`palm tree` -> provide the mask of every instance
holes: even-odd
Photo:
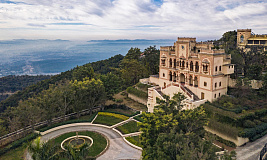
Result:
[[[67,150],[65,152],[61,152],[61,157],[64,158],[68,159],[69,160],[86,160],[91,159],[87,157],[89,150],[90,145],[87,143],[86,143],[84,144],[80,147],[78,149],[74,147],[73,147],[70,145],[65,146],[63,147]]]
[[[55,160],[59,159],[59,151],[60,147],[59,145],[55,145],[50,142],[42,143],[40,139],[40,137],[38,137],[38,138],[34,140],[34,142],[29,145],[28,149],[32,155],[33,160]]]

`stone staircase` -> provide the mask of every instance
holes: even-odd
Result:
[[[184,86],[185,90],[191,94],[192,96],[193,94],[194,100],[195,101],[196,101],[200,100],[198,96],[194,94],[191,90]]]

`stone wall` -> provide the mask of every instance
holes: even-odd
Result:
[[[226,140],[230,141],[234,143],[238,146],[240,146],[250,141],[249,140],[248,138],[236,137],[236,139],[234,139],[219,132],[215,130],[208,128],[210,127],[205,126],[204,129],[209,132],[218,136]]]
[[[147,105],[147,99],[140,98],[132,94],[128,93],[128,97],[135,101],[145,105]]]
[[[258,89],[262,87],[263,85],[263,81],[259,80],[250,80],[250,86],[254,89]],[[228,86],[231,87],[235,87],[235,86],[237,82],[237,81],[238,80],[229,78],[229,82]]]

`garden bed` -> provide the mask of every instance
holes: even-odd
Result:
[[[136,121],[131,121],[121,126],[119,126],[115,129],[117,129],[123,134],[127,134],[131,133],[138,132],[140,128],[137,123]]]
[[[126,137],[126,140],[135,145],[142,148],[140,141],[140,140],[139,136],[134,136],[130,137]]]
[[[102,135],[96,132],[86,131],[82,131],[84,132],[78,132],[78,135],[82,135],[91,137],[92,138],[94,142],[92,146],[90,147],[88,156],[93,157],[95,157],[101,153],[106,147],[108,143],[107,142],[106,138]],[[60,145],[62,141],[69,137],[77,135],[76,134],[76,132],[70,132],[65,134],[64,134],[54,139],[52,139],[50,143],[55,143],[55,145]]]
[[[122,115],[113,113],[105,112],[99,112],[97,117],[94,121],[93,123],[106,125],[111,126],[123,121],[128,119],[129,117]]]

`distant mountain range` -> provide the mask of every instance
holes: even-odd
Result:
[[[158,49],[160,45],[161,46],[172,45],[173,40],[147,40],[143,39],[131,40],[126,39],[116,40],[102,40],[80,41],[56,40],[49,40],[43,39],[35,40],[19,39],[15,39],[17,40],[0,41],[0,77],[11,75],[37,75],[48,74],[53,75],[70,69],[78,65],[82,65],[89,62],[92,62],[108,58],[117,54],[125,55],[131,47],[137,47],[143,50],[148,47],[156,45]]]

